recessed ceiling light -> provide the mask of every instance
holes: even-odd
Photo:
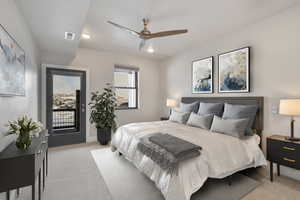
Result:
[[[90,39],[92,37],[88,34],[83,34],[81,35],[83,39]]]
[[[75,38],[75,33],[71,32],[65,32],[65,39],[68,40],[74,40]]]
[[[154,53],[154,51],[153,47],[149,47],[147,50],[148,53]]]

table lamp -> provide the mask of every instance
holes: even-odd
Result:
[[[290,116],[291,117],[290,128],[290,132],[291,136],[286,138],[287,140],[294,141],[300,141],[300,138],[295,138],[294,135],[294,125],[295,119],[294,121],[294,116],[299,116],[300,114],[300,99],[282,99],[284,100],[280,100],[279,113],[279,114],[284,115]]]
[[[172,108],[176,107],[177,103],[175,99],[172,99],[168,98],[166,102],[166,106],[170,108],[170,114],[171,116],[171,112]]]

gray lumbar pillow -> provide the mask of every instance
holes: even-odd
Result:
[[[203,116],[193,113],[191,113],[187,122],[187,126],[188,125],[201,128],[209,130],[211,126],[213,118],[213,115],[203,115]]]
[[[177,111],[173,109],[169,118],[170,121],[176,122],[184,124],[186,123],[189,117],[190,113],[191,112],[183,112]]]
[[[219,117],[215,116],[214,116],[211,128],[211,131],[225,134],[231,136],[240,138],[244,136],[245,136],[245,132],[247,128],[248,122],[249,124],[249,119],[223,119]]]
[[[181,101],[180,106],[179,110],[182,112],[193,112],[197,113],[197,112],[199,108],[199,103],[198,101],[196,102],[191,103],[187,104],[188,103],[182,103]]]
[[[198,113],[200,115],[215,115],[221,117],[223,112],[223,108],[224,104],[222,103],[207,103],[201,102],[200,105]]]
[[[230,104],[226,103],[224,108],[223,119],[242,119],[247,118],[249,119],[249,123],[247,124],[246,135],[250,136],[253,135],[252,129],[251,129],[253,125],[257,111],[258,111],[258,105],[238,105]]]

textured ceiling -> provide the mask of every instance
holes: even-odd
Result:
[[[300,0],[190,0],[121,0],[30,0],[16,0],[23,12],[42,51],[57,53],[69,55],[74,55],[78,47],[88,48],[98,50],[115,51],[144,56],[159,59],[171,56],[191,46],[200,45],[205,42],[224,34],[229,33],[233,30],[241,29],[264,18],[269,17],[286,9],[296,4]],[[150,18],[149,29],[154,32],[172,29],[181,29],[185,28],[190,31],[186,34],[149,40],[147,44],[152,46],[156,51],[152,54],[138,50],[139,39],[121,30],[110,25],[105,21],[110,20],[138,31],[142,30],[143,26],[141,20],[145,17]],[[78,37],[72,42],[63,40],[65,30],[74,32],[79,36],[81,32],[91,34],[91,40],[82,40]]]

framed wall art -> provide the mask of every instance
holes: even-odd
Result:
[[[192,93],[194,94],[213,93],[213,57],[210,57],[206,58],[193,61],[192,64]]]
[[[218,89],[219,93],[245,93],[250,92],[250,47],[246,47],[239,49],[235,50],[225,53],[218,55]]]
[[[0,95],[5,96],[25,96],[25,53],[24,51],[11,36],[4,28],[1,24],[0,27]]]

